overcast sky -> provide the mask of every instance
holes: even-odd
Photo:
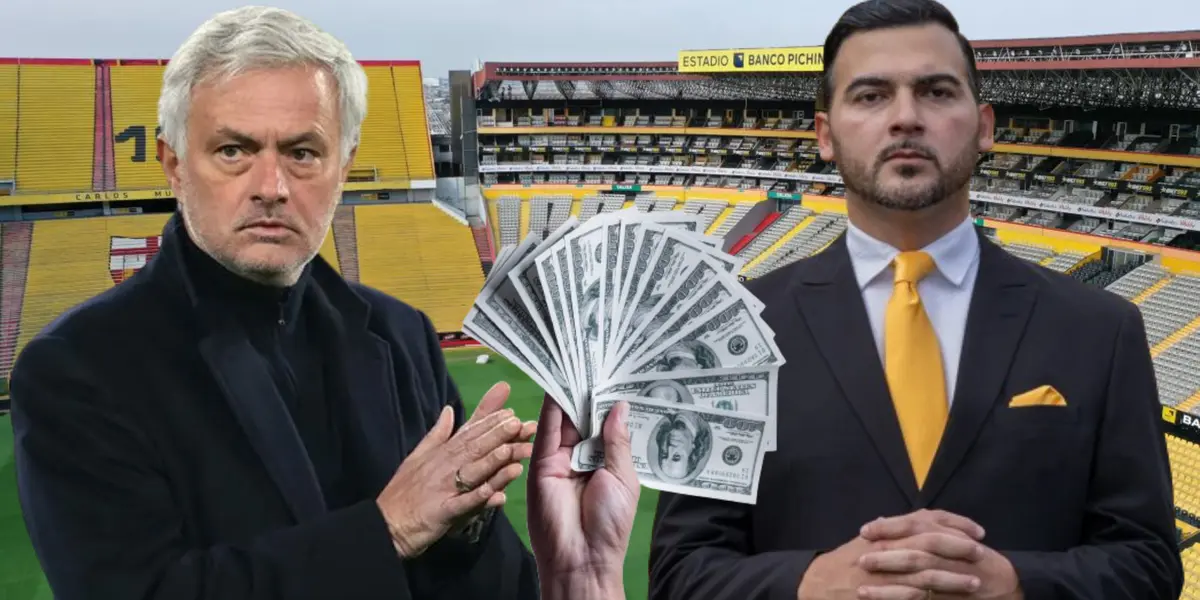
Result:
[[[425,77],[444,76],[450,69],[470,69],[476,61],[676,60],[679,49],[820,45],[828,29],[852,1],[760,0],[446,0],[279,0],[276,4],[296,11],[344,40],[359,59],[420,59]],[[0,0],[0,56],[55,58],[170,58],[178,44],[211,14],[245,3],[229,0]],[[1197,0],[998,0],[943,0],[955,13],[969,39],[986,39],[1200,29]]]

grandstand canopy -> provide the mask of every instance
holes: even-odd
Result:
[[[978,40],[973,43],[986,99],[995,103],[1066,107],[1200,110],[1200,30],[1023,39]],[[782,48],[683,50],[675,61],[621,62],[486,62],[474,76],[479,100],[495,100],[500,87],[515,82],[532,91],[540,80],[556,82],[564,99],[575,99],[575,82],[588,82],[588,93],[606,101],[620,99],[814,101],[822,62],[820,45]]]

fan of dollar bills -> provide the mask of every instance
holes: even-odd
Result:
[[[720,250],[720,239],[702,235],[699,217],[679,212],[648,213],[631,208],[596,216],[581,224],[574,216],[544,238],[534,231],[519,244],[502,249],[463,326],[463,331],[516,365],[558,403],[585,439],[574,448],[572,467],[581,472],[603,466],[602,425],[612,405],[627,400],[634,461],[642,485],[658,490],[754,504],[764,454],[775,449],[777,374],[784,362],[771,331],[760,316],[763,306],[736,279],[744,261]]]

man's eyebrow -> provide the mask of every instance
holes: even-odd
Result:
[[[865,75],[854,78],[846,88],[845,93],[849,93],[858,88],[865,87],[888,87],[892,84],[891,80],[881,76],[873,75]]]
[[[281,140],[280,147],[290,147],[302,144],[323,145],[323,139],[315,132],[309,131]]]
[[[911,82],[914,87],[927,87],[941,83],[948,83],[960,87],[962,83],[961,79],[953,73],[939,72],[914,77]],[[877,75],[865,75],[854,78],[846,88],[845,93],[848,94],[859,88],[866,87],[890,87],[894,84],[892,79]]]
[[[241,145],[253,148],[258,148],[262,146],[261,142],[249,135],[227,127],[221,127],[217,132],[218,136],[230,139]],[[280,140],[280,147],[291,147],[305,143],[317,145],[323,145],[321,137],[314,132],[308,131]]]
[[[230,139],[239,144],[256,148],[260,146],[260,142],[249,135],[227,127],[222,127],[217,130],[217,136]]]
[[[950,73],[932,73],[934,74],[923,75],[915,78],[913,82],[915,86],[922,87],[926,87],[942,83],[948,83],[957,86],[962,86],[962,81],[957,75]]]

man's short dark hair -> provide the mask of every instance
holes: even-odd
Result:
[[[823,58],[824,70],[818,94],[818,110],[828,110],[831,104],[833,89],[833,66],[842,45],[852,34],[886,28],[937,24],[949,29],[957,38],[965,59],[969,87],[976,100],[980,102],[979,75],[974,56],[974,51],[966,37],[961,34],[957,20],[947,8],[936,0],[865,0],[846,10],[831,30],[824,43]]]

